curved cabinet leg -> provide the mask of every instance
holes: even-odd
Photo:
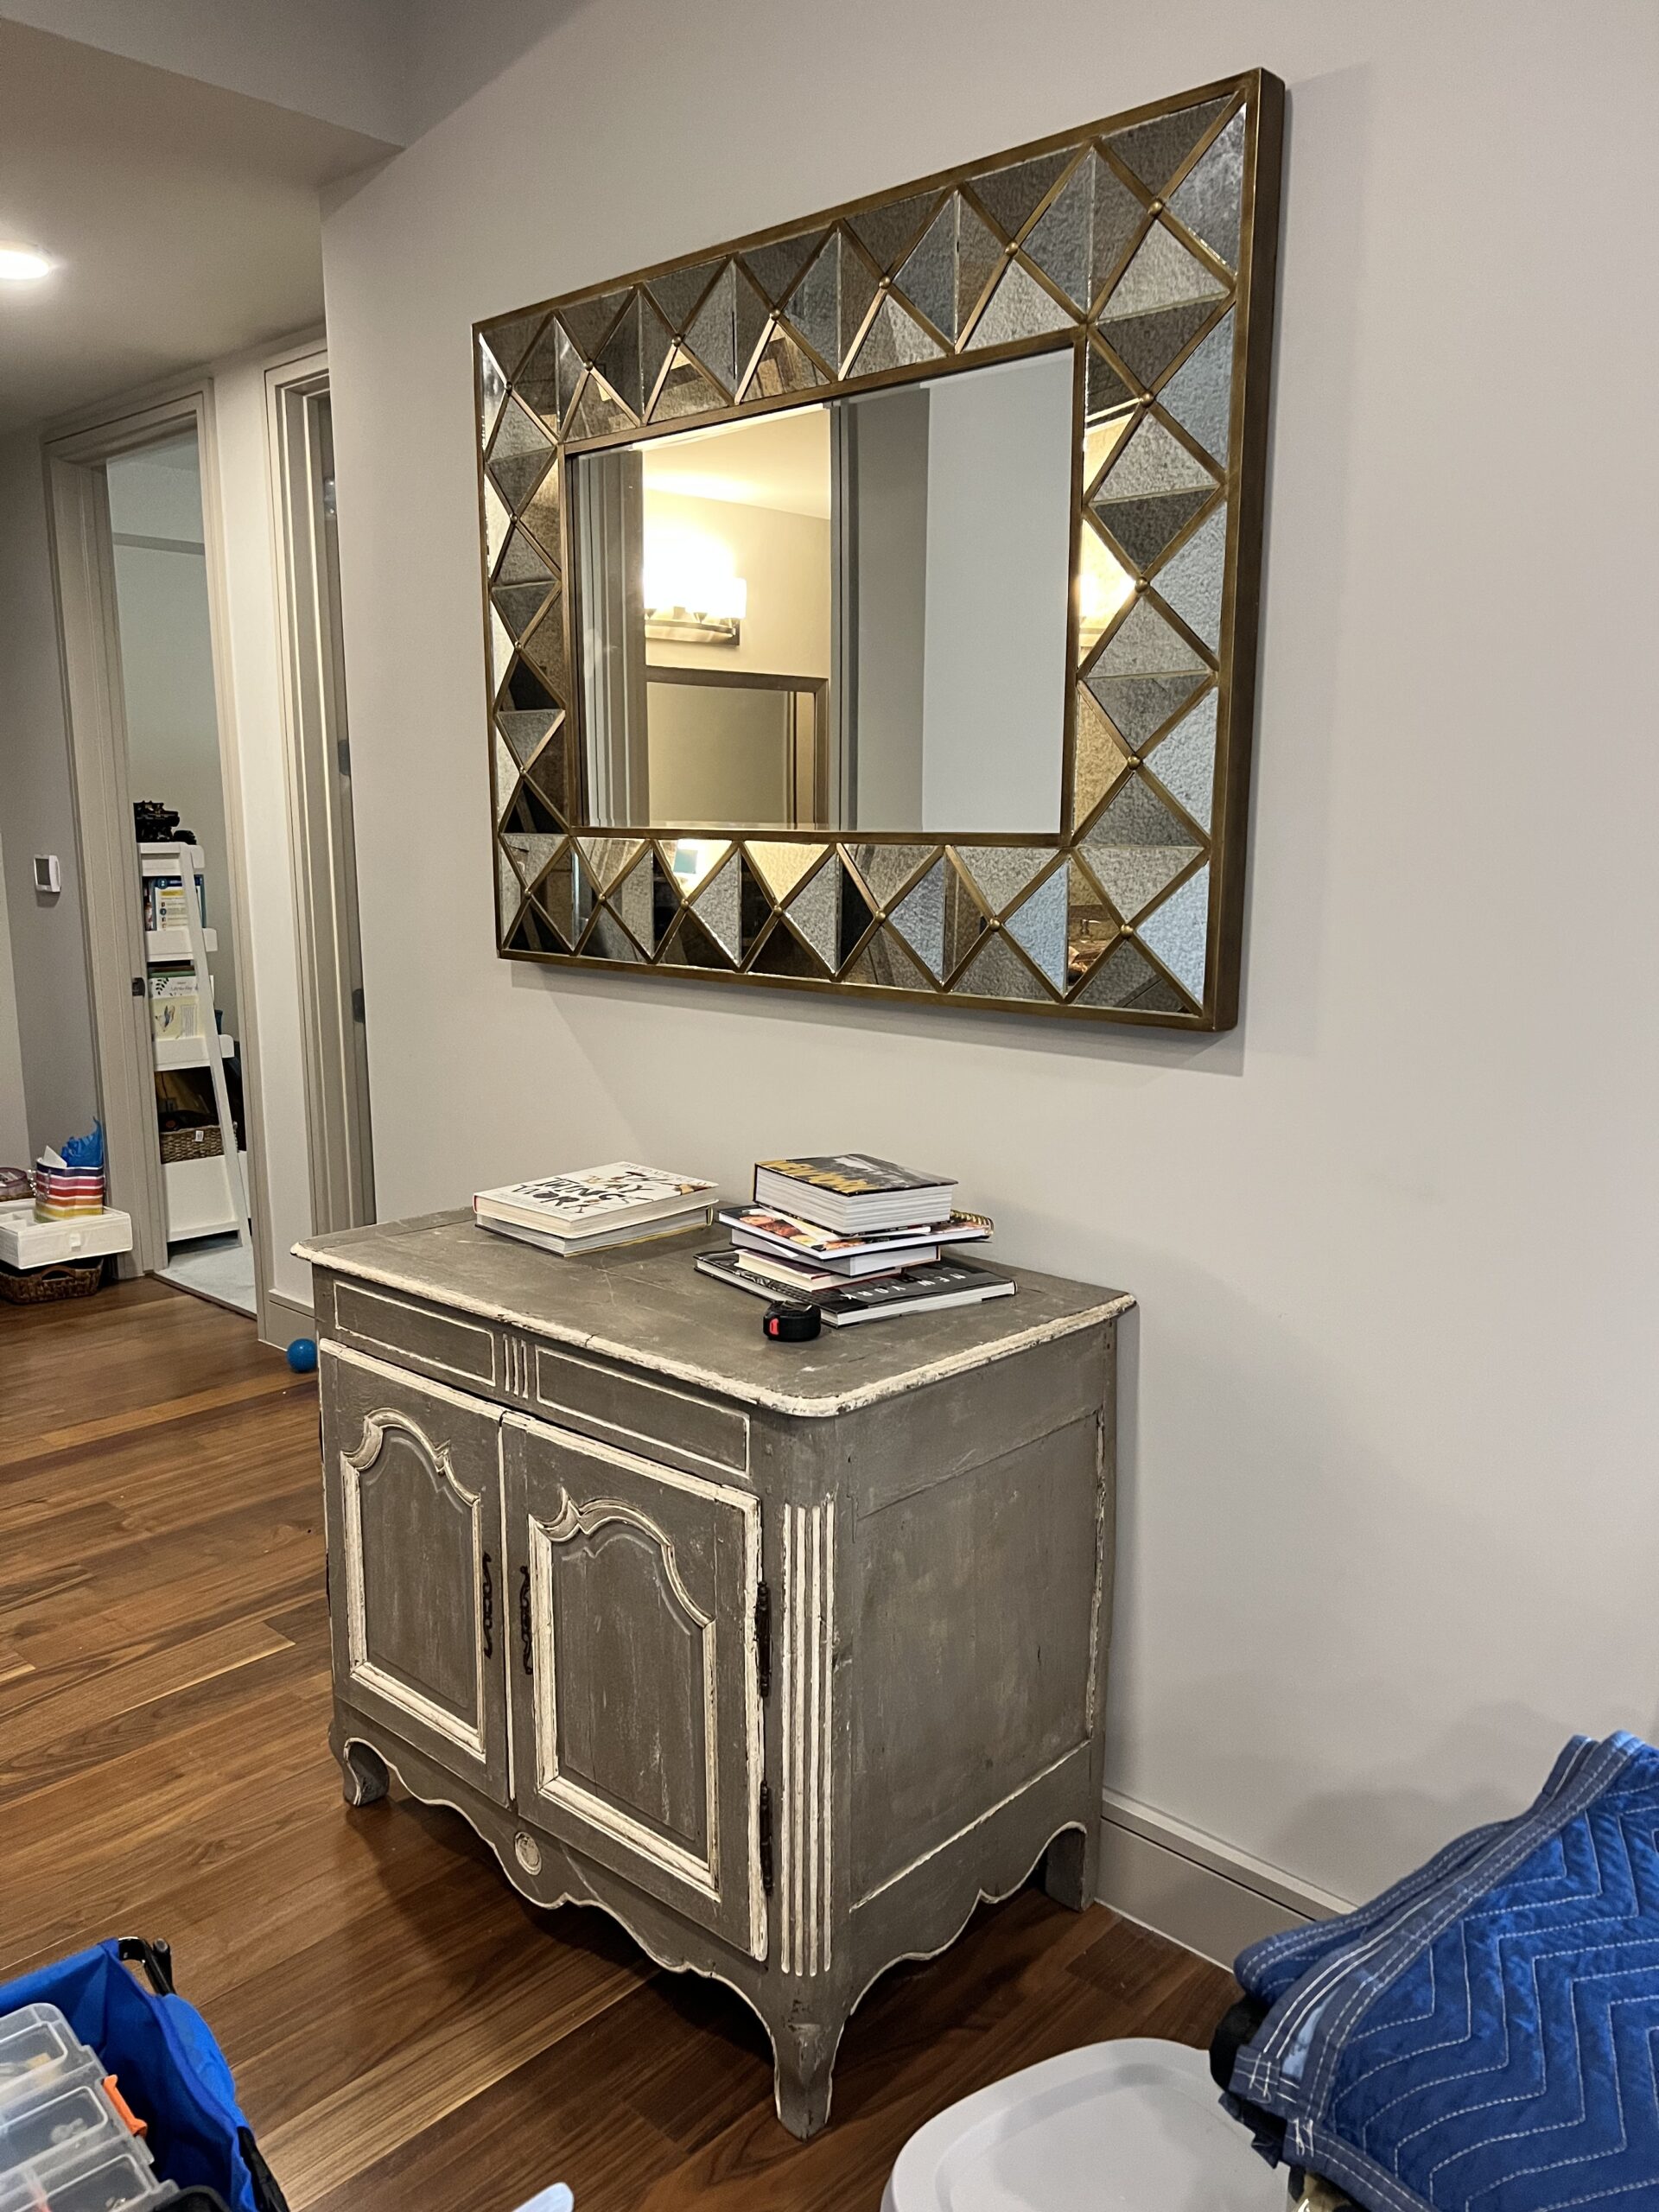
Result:
[[[387,1796],[390,1778],[385,1763],[369,1744],[346,1738],[337,1722],[331,1736],[332,1746],[341,1771],[342,1792],[346,1805],[355,1808],[374,1803]]]
[[[1097,1822],[1089,1829],[1068,1827],[1049,1843],[1044,1856],[1043,1885],[1048,1897],[1074,1910],[1084,1911],[1096,1901],[1099,1842]]]
[[[779,2116],[785,2128],[800,2140],[809,2139],[824,2126],[829,2117],[834,2064],[845,2020],[840,2014],[815,2018],[793,2011],[773,2028],[775,2102]]]

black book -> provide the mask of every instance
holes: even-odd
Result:
[[[944,1259],[896,1275],[849,1285],[844,1288],[812,1297],[827,1326],[840,1327],[869,1320],[975,1304],[1014,1294],[1016,1287],[1013,1278],[982,1264]],[[698,1255],[696,1264],[699,1271],[731,1286],[772,1300],[788,1294],[779,1287],[759,1281],[739,1267],[734,1252],[718,1248]]]

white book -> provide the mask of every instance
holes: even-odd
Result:
[[[626,1162],[614,1163],[501,1186],[474,1196],[474,1214],[480,1223],[510,1223],[565,1236],[662,1220],[715,1202],[716,1186],[709,1181]]]
[[[642,1243],[709,1227],[711,1210],[705,1207],[657,1221],[597,1230],[582,1236],[568,1237],[504,1220],[475,1217],[476,1225],[487,1232],[519,1242],[564,1258],[574,1258],[606,1249]]]

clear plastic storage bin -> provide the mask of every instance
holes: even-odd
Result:
[[[0,2212],[117,2212],[163,2203],[176,2194],[171,2184],[158,2180],[148,2150],[133,2131],[130,2117],[111,2092],[101,2058],[77,2038],[62,2012],[50,2005],[36,2005],[0,2018]]]

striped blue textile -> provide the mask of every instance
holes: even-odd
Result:
[[[1659,1752],[1631,1735],[1569,1742],[1534,1805],[1517,1819],[1475,1830],[1357,1912],[1267,1939],[1242,1954],[1235,1968],[1243,1988],[1272,2009],[1235,2064],[1232,2094],[1286,2120],[1285,2158],[1344,2187],[1369,2212],[1560,2212],[1605,2205],[1618,2212],[1659,2211]]]

